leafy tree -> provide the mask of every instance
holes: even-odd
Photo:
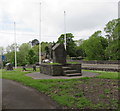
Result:
[[[12,44],[7,46],[6,48],[6,52],[11,52],[15,51],[15,46],[16,44],[16,48],[19,49],[19,45],[14,43]]]
[[[106,37],[108,38],[109,42],[110,42],[118,38],[118,28],[120,28],[120,23],[119,25],[120,21],[120,17],[119,19],[115,19],[111,21],[108,22],[105,27],[104,30],[106,33]]]
[[[80,40],[75,40],[75,44],[77,45],[76,48],[76,56],[79,57],[80,56],[81,57],[85,57],[86,55],[84,50],[82,46],[82,45],[84,42],[84,40],[82,39],[78,39]]]
[[[31,46],[39,45],[39,41],[37,39],[33,39],[35,40],[32,40],[31,44],[33,45]]]
[[[39,45],[36,45],[31,48],[34,52],[36,57],[36,62],[40,61],[39,60]]]
[[[34,50],[30,49],[27,56],[27,60],[29,64],[35,64],[33,63],[37,62],[37,56],[36,58]]]
[[[74,37],[72,33],[67,33],[66,36],[66,48],[67,56],[68,54],[71,58],[72,57],[76,56],[76,45],[73,39]],[[58,39],[57,43],[64,43],[64,34],[62,34]]]
[[[15,52],[7,52],[9,53],[5,54],[5,63],[9,62],[13,64],[15,63]],[[18,52],[17,53],[18,55]]]
[[[17,50],[16,54],[17,52],[17,54],[18,56],[18,53],[19,45],[17,44],[15,44],[13,43],[12,45],[8,45],[6,49],[7,54],[6,52],[5,57],[5,62],[4,60],[5,63],[9,62],[13,64],[14,66],[15,62],[15,45],[16,45]],[[17,59],[17,61],[19,57],[17,56]]]
[[[98,31],[94,33],[89,39],[84,41],[83,45],[83,49],[85,50],[86,55],[89,60],[104,60],[105,58],[105,50],[107,46],[107,40],[103,37],[101,35],[101,31]]]
[[[26,43],[24,43],[19,47],[19,51],[17,57],[19,58],[17,60],[19,65],[23,65],[27,64],[27,62],[26,57],[31,47],[30,44]]]
[[[49,49],[45,49],[48,48],[49,44],[48,42],[41,42],[41,49],[43,53],[47,53],[45,52]]]
[[[120,45],[119,47],[120,39],[120,17],[119,19],[115,19],[111,21],[110,21],[107,23],[105,28],[104,29],[106,33],[106,36],[108,40],[108,46],[105,52],[106,52],[106,55],[109,60],[120,60],[120,50],[119,49]]]

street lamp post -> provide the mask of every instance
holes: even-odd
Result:
[[[65,50],[66,48],[66,12],[64,10],[64,40]]]
[[[39,16],[40,20],[39,25],[39,64],[41,64],[41,2],[40,4],[40,12]]]
[[[15,68],[17,68],[17,57],[16,50],[17,52],[16,45],[17,45],[16,42],[16,23],[14,21],[14,36],[15,48]]]

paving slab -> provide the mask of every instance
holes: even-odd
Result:
[[[41,72],[36,72],[28,74],[25,75],[31,77],[34,79],[71,79],[85,77],[94,77],[98,75],[98,73],[94,73],[85,71],[82,71],[82,76],[73,76],[69,77],[65,76],[52,76],[40,73]]]

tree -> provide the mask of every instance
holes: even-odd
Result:
[[[108,59],[111,60],[120,60],[120,50],[119,49],[120,45],[119,47],[120,39],[120,18],[116,19],[113,20],[108,22],[105,27],[104,29],[106,33],[106,36],[108,40],[108,47],[107,47],[105,52]]]
[[[39,45],[39,41],[37,39],[33,39],[35,40],[32,40],[31,44],[33,45],[31,46]]]
[[[26,57],[31,47],[29,43],[24,43],[19,47],[19,51],[17,57],[19,58],[17,59],[18,65],[23,65],[27,64],[27,62]]]
[[[6,52],[11,52],[15,51],[15,46],[16,44],[16,48],[19,49],[19,45],[14,43],[12,44],[7,46],[6,48]]]
[[[36,57],[36,62],[40,61],[39,60],[39,45],[36,45],[31,48],[34,52]]]
[[[118,28],[120,28],[120,23],[119,25],[120,21],[120,17],[119,19],[115,19],[111,21],[108,22],[105,27],[104,30],[106,33],[106,37],[108,38],[109,42],[113,41],[118,38]]]
[[[35,64],[36,61],[37,63],[37,58],[35,54],[34,50],[30,49],[28,53],[27,57],[26,57],[29,64]]]
[[[105,39],[105,38],[101,36],[101,31],[99,31],[95,32],[87,41],[86,39],[82,45],[82,46],[85,51],[86,55],[89,60],[104,60],[105,58],[105,50],[108,44],[107,43],[107,39]]]
[[[66,36],[66,48],[67,56],[68,54],[71,58],[72,57],[76,56],[76,45],[73,39],[74,37],[72,33],[67,33]],[[62,34],[58,39],[57,43],[64,43],[64,34]]]

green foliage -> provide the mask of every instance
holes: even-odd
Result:
[[[118,33],[120,26],[119,21],[120,23],[120,17],[119,19],[115,19],[111,21],[108,22],[105,27],[104,30],[106,33],[106,37],[107,37],[109,41],[115,41],[113,40],[118,39],[118,35],[119,31]]]
[[[7,52],[9,53],[5,54],[5,62],[11,62],[13,65],[14,63],[15,56],[14,58],[15,52]]]
[[[110,21],[107,23],[105,28],[104,29],[106,33],[106,36],[108,40],[108,46],[105,51],[105,53],[108,59],[111,60],[120,60],[120,48],[119,50],[120,44],[119,46],[120,42],[120,36],[119,38],[120,34],[120,17],[119,19],[115,19],[111,21]]]
[[[105,39],[105,38],[101,36],[101,31],[99,31],[95,32],[87,41],[86,39],[82,45],[83,48],[85,52],[88,59],[91,60],[104,60],[105,58],[105,52],[104,52],[107,46],[107,39]]]
[[[66,45],[66,49],[67,55],[69,55],[71,57],[75,57],[76,55],[76,45],[73,39],[74,37],[72,33],[67,33],[66,36],[66,43],[67,41]],[[57,43],[64,43],[64,34],[62,34],[58,39]]]
[[[19,66],[24,65],[28,63],[26,58],[27,58],[28,53],[31,47],[28,43],[24,43],[19,47],[19,51],[17,55],[17,59],[18,65],[21,65]]]
[[[39,41],[36,39],[35,39],[31,41],[32,46],[39,45]]]
[[[37,60],[37,58],[35,54],[34,50],[30,49],[27,56],[27,60],[29,63],[30,64],[35,64],[35,63]]]

